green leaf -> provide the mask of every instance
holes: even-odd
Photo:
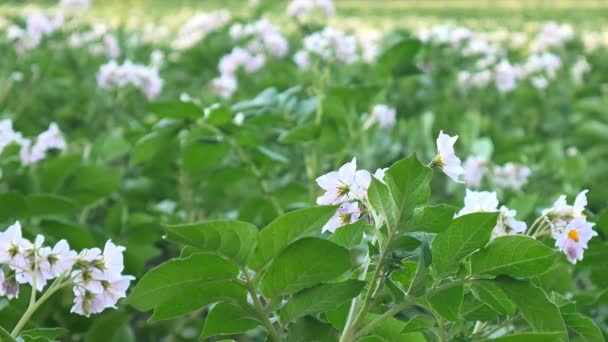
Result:
[[[168,234],[167,236],[168,240],[197,248],[207,252],[215,254],[241,265],[245,265],[257,246],[258,231],[256,227],[248,223],[239,221],[220,220],[182,225],[174,225],[167,228]]]
[[[332,327],[330,324],[324,323],[310,316],[306,316],[299,319],[290,327],[286,341],[287,342],[308,342],[312,341],[317,342],[335,342],[336,340],[332,333]]]
[[[346,272],[351,266],[350,254],[348,250],[327,240],[315,238],[306,238],[297,241],[287,247],[270,265],[262,281],[262,292],[268,297],[272,298],[276,296],[291,294],[323,282],[331,281]]]
[[[479,300],[501,314],[510,316],[515,313],[516,307],[514,303],[510,301],[506,294],[495,284],[491,281],[479,280],[481,281],[476,281],[472,284],[471,289],[474,296]]]
[[[549,300],[543,290],[533,285],[529,281],[518,280],[507,277],[497,278],[496,284],[510,297],[531,327],[534,332],[556,332],[560,333],[560,339],[555,339],[567,341],[567,332],[560,312],[557,306]]]
[[[518,278],[525,278],[535,276],[548,270],[552,265],[556,258],[556,252],[537,240],[531,237],[520,235],[497,237],[484,248],[473,254],[471,258],[471,262],[472,274],[501,275],[507,275]]]
[[[146,106],[146,110],[153,113],[165,118],[180,119],[191,119],[195,120],[202,117],[203,111],[195,104],[191,102],[173,101],[159,101],[155,102],[149,103]]]
[[[279,136],[278,141],[283,144],[292,144],[305,142],[317,139],[320,134],[320,130],[319,125],[311,123],[306,125],[298,126],[294,128],[289,131],[285,132]]]
[[[154,131],[144,136],[137,141],[132,150],[129,165],[132,166],[151,160],[164,150],[169,144],[169,143],[173,138],[173,131],[165,128],[164,130]]]
[[[4,222],[8,221],[12,219],[17,219],[22,217],[26,215],[28,209],[26,201],[23,195],[16,192],[6,192],[4,193],[0,193],[0,222]]]
[[[374,177],[371,177],[371,183],[368,190],[367,195],[372,208],[382,217],[386,219],[389,230],[395,230],[398,224],[396,214],[397,216],[397,206],[392,196],[388,187]]]
[[[395,77],[401,77],[417,73],[417,69],[415,65],[415,58],[422,45],[420,41],[416,39],[403,39],[382,53],[377,62],[378,68],[386,73],[390,73]]]
[[[231,109],[223,105],[219,104],[215,104],[205,109],[204,113],[206,122],[212,125],[221,125],[227,123],[231,121],[233,117],[233,113]]]
[[[206,175],[210,171],[219,166],[226,155],[228,151],[229,147],[227,143],[217,142],[202,142],[196,141],[183,149],[182,154],[183,168],[192,179],[200,179]]]
[[[504,336],[493,339],[485,339],[481,341],[485,342],[554,342],[559,340],[562,338],[562,334],[557,332],[558,333],[523,333]]]
[[[476,250],[486,245],[490,239],[492,231],[496,225],[498,213],[475,213],[461,216],[453,220],[448,229],[441,233],[437,234],[432,245],[432,256],[434,268],[439,275],[455,271],[462,259]]]
[[[28,206],[27,215],[29,217],[47,216],[56,215],[67,215],[75,212],[77,209],[76,205],[69,199],[64,197],[50,194],[44,194],[40,195],[31,195],[26,198],[27,208]]]
[[[158,266],[148,272],[133,289],[126,302],[141,311],[154,309],[153,320],[173,318],[204,307],[212,303],[224,300],[245,300],[247,290],[235,281],[239,271],[236,265],[214,255],[204,254],[195,254],[185,259],[173,259]]]
[[[48,341],[54,341],[58,339],[58,337],[65,335],[69,332],[67,329],[61,328],[36,328],[22,331],[19,335],[19,337],[24,338],[25,341],[41,339]]]
[[[328,239],[333,242],[339,245],[348,249],[351,249],[361,244],[363,237],[364,232],[371,226],[366,223],[365,220],[358,220],[357,222],[346,225],[341,227],[334,232]]]
[[[402,332],[403,333],[422,331],[428,331],[432,329],[435,325],[436,320],[432,317],[421,315],[417,315],[413,317],[407,322],[406,322]]]
[[[321,232],[322,228],[327,222],[336,212],[336,206],[321,206],[293,211],[279,217],[263,229],[260,233],[258,247],[254,256],[250,261],[249,266],[254,269],[258,270],[264,267],[274,258],[278,255],[290,244],[302,238],[310,236]]]
[[[84,340],[86,342],[102,342],[111,341],[120,342],[120,338],[122,333],[122,326],[128,325],[129,317],[128,313],[117,311],[111,311],[105,313],[98,317],[97,316],[87,331]]]
[[[259,146],[255,149],[260,153],[260,155],[266,158],[270,161],[276,162],[280,164],[289,165],[290,161],[287,157],[277,152],[267,148],[263,146]]]
[[[84,165],[77,170],[73,176],[67,180],[65,194],[81,207],[85,207],[99,200],[109,196],[119,190],[122,177],[120,169],[108,166],[96,165]]]
[[[293,296],[280,312],[281,319],[286,322],[291,321],[302,316],[324,312],[330,310],[335,309],[348,300],[358,296],[366,283],[362,281],[350,279],[342,282],[323,284],[313,288],[303,290]]]
[[[90,229],[84,226],[52,220],[43,220],[40,225],[44,234],[47,236],[52,236],[57,240],[66,239],[72,249],[80,250],[86,248],[92,248],[97,245]]]
[[[370,332],[368,336],[376,337],[377,338],[369,341],[401,342],[423,342],[427,341],[423,334],[417,332],[411,333],[403,333],[407,323],[393,317],[391,317],[385,320]],[[363,322],[368,323],[379,317],[379,314],[367,314]],[[362,340],[368,341],[369,340],[363,339]]]
[[[583,341],[594,342],[598,342],[605,341],[602,331],[598,328],[592,319],[577,313],[573,313],[569,314],[564,314],[563,318],[568,328],[573,331],[580,336]]]
[[[461,316],[470,321],[492,321],[498,318],[498,313],[484,303],[479,301],[473,294],[469,293],[464,296],[463,305],[461,311]]]
[[[4,328],[0,326],[0,342],[16,342],[16,340],[11,336],[9,332],[7,332]]]
[[[387,171],[385,175],[385,181],[389,188],[397,207],[397,213],[395,217],[396,222],[401,222],[410,218],[416,206],[423,204],[427,202],[430,194],[430,181],[432,177],[432,169],[421,164],[415,154],[393,164]]]
[[[406,261],[402,263],[402,267],[395,270],[390,274],[390,280],[394,282],[400,289],[405,294],[406,294],[411,285],[417,270],[418,263],[410,261]]]
[[[413,231],[435,233],[439,233],[447,229],[450,224],[457,209],[456,207],[443,204],[432,206],[427,206],[415,209],[414,214],[404,225],[407,231]]]
[[[110,133],[101,135],[96,139],[91,148],[91,152],[90,156],[91,160],[98,161],[103,163],[112,161],[127,154],[131,149],[131,144],[121,135],[116,132],[112,132]]]
[[[428,302],[439,315],[447,320],[454,322],[461,320],[460,312],[463,301],[464,291],[464,286],[458,285],[444,290],[428,298]]]
[[[423,248],[421,248],[420,254],[416,271],[412,279],[409,287],[407,291],[407,295],[416,297],[421,295],[426,292],[426,283],[425,285],[426,277],[426,265],[424,261]]]
[[[225,302],[220,302],[211,309],[207,315],[201,337],[202,338],[224,334],[236,334],[245,332],[253,329],[257,327],[259,323],[254,312],[236,304]]]

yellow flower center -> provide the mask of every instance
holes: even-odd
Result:
[[[572,240],[576,242],[579,242],[579,235],[577,231],[578,230],[573,229],[568,232],[568,237]]]

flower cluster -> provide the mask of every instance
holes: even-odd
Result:
[[[528,179],[532,172],[530,168],[527,166],[510,162],[505,163],[503,166],[496,165],[492,167],[490,161],[486,158],[473,155],[467,158],[464,163],[464,181],[466,186],[474,188],[480,188],[483,177],[488,176],[492,184],[500,188],[518,191],[527,183]]]
[[[310,65],[312,55],[326,62],[336,62],[346,64],[352,64],[360,59],[358,52],[358,40],[354,35],[350,35],[338,29],[327,26],[322,31],[316,32],[305,37],[303,41],[303,49],[297,52],[294,56],[294,62],[302,69],[307,69]]]
[[[121,274],[124,268],[122,252],[126,249],[109,241],[105,245],[103,252],[99,248],[86,249],[78,253],[70,249],[69,244],[65,240],[61,240],[52,247],[43,246],[44,239],[43,235],[37,235],[33,243],[22,237],[21,224],[17,222],[0,233],[0,296],[5,296],[10,299],[18,297],[20,284],[31,284],[33,291],[42,292],[50,280],[54,280],[46,291],[51,291],[68,286],[73,286],[74,297],[74,305],[70,311],[87,317],[91,314],[101,312],[107,308],[114,308],[118,300],[126,296],[126,291],[134,277]]]
[[[266,64],[267,55],[279,58],[283,57],[288,53],[289,45],[287,40],[281,33],[278,28],[269,21],[265,19],[260,20],[246,25],[239,23],[234,24],[230,29],[230,34],[232,39],[246,42],[244,47],[237,46],[228,54],[223,56],[220,60],[218,68],[220,72],[220,76],[212,80],[212,87],[216,94],[224,98],[230,98],[237,89],[238,85],[237,74],[238,70],[243,70],[249,74],[258,70]]]
[[[265,18],[260,20],[246,24],[237,23],[231,26],[229,33],[233,40],[244,41],[242,40],[248,41],[244,48],[253,53],[265,53],[274,57],[281,58],[287,55],[289,48],[289,44],[285,36],[280,31],[278,27]]]
[[[334,16],[335,12],[335,8],[332,0],[292,0],[287,8],[287,15],[297,19],[301,19],[307,17],[311,17],[311,14],[321,13],[328,17]]]
[[[231,15],[229,11],[223,10],[207,13],[201,13],[194,16],[183,25],[172,44],[172,47],[177,50],[184,50],[192,47],[210,33],[224,27],[231,19]]]
[[[83,32],[74,32],[69,36],[68,41],[69,46],[73,48],[81,48],[86,47],[89,53],[93,55],[104,55],[112,59],[118,58],[121,54],[121,49],[118,40],[114,34],[110,33],[105,25],[94,25],[91,30]]]
[[[43,38],[52,34],[63,26],[64,21],[63,16],[58,14],[52,17],[48,17],[40,13],[36,13],[29,15],[26,19],[26,24],[24,28],[16,25],[13,25],[8,28],[7,33],[8,39],[16,42],[15,48],[18,53],[22,53],[37,48],[41,43]]]
[[[569,261],[572,263],[582,260],[584,251],[590,239],[598,234],[592,228],[595,224],[588,222],[584,213],[587,203],[586,194],[589,190],[584,190],[577,195],[572,205],[567,204],[565,195],[560,196],[551,208],[543,210],[542,214],[543,224],[539,230],[542,231],[543,225],[548,226],[552,235],[556,240],[556,247],[561,251],[565,253]]]
[[[321,230],[333,232],[338,228],[346,224],[353,223],[360,219],[367,211],[367,192],[373,177],[383,183],[387,168],[378,168],[373,175],[368,171],[363,169],[357,170],[356,157],[350,162],[345,164],[336,171],[332,171],[317,178],[315,182],[326,192],[317,198],[317,205],[340,205],[336,213]],[[441,131],[437,140],[438,153],[430,165],[439,167],[449,177],[456,181],[462,173],[462,169],[459,158],[454,153],[453,146],[459,136],[451,137]]]
[[[573,39],[574,33],[572,26],[566,24],[560,25],[554,22],[547,22],[543,26],[534,39],[530,42],[530,50],[534,52],[545,51],[550,48],[561,47],[565,44]]]
[[[106,90],[113,90],[123,88],[129,86],[133,86],[140,90],[145,95],[148,100],[152,100],[159,96],[163,86],[163,81],[160,77],[157,69],[139,64],[135,64],[128,60],[120,65],[114,60],[113,60],[101,66],[97,76],[97,82],[99,87]]]
[[[14,130],[12,121],[9,119],[0,120],[0,154],[8,145],[17,144],[20,148],[20,160],[23,165],[28,165],[36,163],[44,159],[49,150],[65,150],[67,146],[63,136],[56,123],[51,123],[46,131],[41,132],[34,140],[24,137],[22,133]]]
[[[317,204],[322,205],[331,205],[340,204],[340,206],[335,214],[322,229],[323,232],[328,231],[333,232],[343,225],[356,222],[362,215],[363,206],[365,206],[367,193],[371,180],[372,175],[368,170],[357,170],[356,161],[354,157],[352,161],[345,164],[336,171],[332,171],[316,179],[317,184],[326,192],[317,198]],[[385,169],[378,169],[373,176],[381,181],[383,181]]]
[[[395,109],[384,104],[378,104],[373,107],[371,114],[365,114],[367,117],[363,125],[364,130],[368,130],[373,124],[378,123],[379,126],[384,129],[388,129],[392,128],[395,124],[396,120],[396,111]]]
[[[518,221],[515,217],[517,213],[515,210],[511,210],[503,205],[499,207],[499,203],[496,192],[480,191],[474,191],[467,189],[464,201],[464,207],[454,216],[457,217],[467,214],[482,212],[498,212],[500,213],[495,227],[492,233],[492,238],[508,235],[520,234],[525,232],[527,228],[526,222]]]

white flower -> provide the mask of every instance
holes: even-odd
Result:
[[[528,178],[531,174],[531,169],[526,166],[508,162],[502,167],[498,166],[494,167],[492,171],[493,182],[498,186],[502,188],[516,190],[520,190],[523,185],[526,184]]]
[[[386,172],[388,169],[389,168],[378,168],[373,175],[373,177],[380,181],[380,182],[385,183],[384,181],[384,177]]]
[[[7,228],[4,232],[0,233],[0,264],[4,263],[16,267],[20,267],[26,264],[24,253],[27,248],[32,244],[28,241],[22,238],[21,226],[18,220],[17,222]]]
[[[454,149],[454,145],[458,138],[458,136],[450,136],[440,131],[437,141],[437,146],[438,152],[437,156],[433,159],[432,164],[441,168],[446,175],[456,182],[461,182],[458,177],[464,173],[464,171],[462,167],[460,159],[455,154]]]
[[[526,232],[527,227],[526,223],[522,221],[516,220],[515,216],[517,214],[516,210],[511,210],[503,205],[500,209],[500,213],[497,224],[492,233],[492,238],[502,236],[518,234]]]
[[[298,66],[299,69],[306,69],[309,67],[310,63],[310,57],[307,51],[301,50],[294,54],[293,59],[294,63]]]
[[[238,85],[236,77],[224,75],[221,76],[212,80],[212,85],[213,91],[221,97],[226,99],[231,97],[236,90]]]
[[[486,158],[479,157],[475,156],[469,156],[464,163],[464,181],[466,186],[471,187],[478,188],[481,184],[482,179],[486,172],[488,168],[487,166],[488,162]]]
[[[531,78],[531,82],[534,88],[541,90],[546,88],[548,86],[548,82],[546,78],[542,76],[535,76]]]
[[[515,68],[506,60],[502,60],[494,69],[495,75],[495,82],[497,89],[501,92],[508,92],[514,90],[516,87],[516,77],[517,72]]]
[[[101,66],[97,75],[97,82],[99,87],[103,89],[110,90],[122,88],[130,85],[136,87],[145,95],[148,100],[152,100],[159,96],[164,84],[162,79],[155,68],[146,66],[139,64],[135,64],[128,60],[120,65],[113,60]]]
[[[578,83],[582,83],[584,74],[590,71],[591,67],[585,58],[586,57],[579,57],[575,63],[572,67],[570,71],[571,76],[575,83],[580,84]]]
[[[341,205],[336,212],[336,214],[322,227],[322,232],[330,231],[328,232],[334,233],[336,229],[344,225],[356,222],[359,218],[361,213],[357,202],[346,202]]]
[[[102,281],[103,288],[104,288],[103,292],[99,295],[103,300],[104,307],[115,307],[115,305],[120,298],[126,297],[126,291],[129,286],[131,281],[135,279],[135,277],[127,275],[122,275],[111,281]]]
[[[566,254],[567,258],[571,263],[575,264],[583,259],[584,250],[588,248],[588,243],[592,237],[598,235],[592,228],[594,224],[586,221],[583,217],[578,217],[570,221],[563,231],[557,237],[556,242],[556,246],[558,249]]]
[[[71,269],[77,257],[77,253],[69,248],[69,245],[66,240],[60,240],[52,249],[49,247],[45,247],[40,250],[41,262],[40,268],[46,278],[51,279],[59,276],[65,273]]]
[[[335,15],[335,10],[334,5],[332,0],[292,0],[287,8],[287,16],[297,18],[302,18],[310,14],[317,9],[321,12],[327,17]]]
[[[473,191],[466,188],[466,193],[464,201],[464,207],[456,214],[456,218],[463,215],[480,212],[494,212],[498,211],[498,207],[499,203],[496,192],[480,191]]]
[[[42,263],[42,259],[40,256],[40,250],[42,249],[42,245],[44,241],[44,237],[37,234],[34,244],[33,244],[26,240],[26,246],[23,252],[25,262],[20,265],[14,265],[10,266],[15,270],[15,277],[17,282],[21,284],[30,284],[38,291],[42,291],[47,282],[48,278],[43,271],[40,266]]]
[[[109,239],[104,246],[102,268],[104,279],[113,279],[120,275],[124,269],[124,264],[123,253],[126,249],[125,247],[116,245]]]
[[[172,47],[177,50],[184,50],[192,47],[210,33],[219,29],[227,24],[231,18],[230,12],[223,10],[207,13],[200,13],[194,16],[184,24],[178,33],[176,39],[172,42]]]
[[[356,157],[350,162],[345,164],[337,171],[333,171],[321,176],[316,179],[317,184],[326,191],[323,195],[317,198],[317,204],[322,205],[328,205],[337,204],[356,199],[362,199],[365,195],[371,181],[371,175],[366,170],[356,170]]]
[[[0,271],[0,296],[5,296],[9,299],[17,298],[19,294],[19,284],[16,282],[14,273],[9,273],[8,278],[1,269]]]
[[[393,127],[396,121],[396,111],[395,109],[383,104],[378,104],[373,107],[371,115],[370,114],[363,126],[364,130],[369,129],[376,121],[384,129],[389,129]]]
[[[583,213],[587,204],[586,194],[589,190],[582,190],[577,196],[573,205],[568,205],[566,199],[566,195],[561,195],[551,208],[543,210],[542,215],[547,217],[552,226],[552,229],[554,237],[559,235],[570,221],[576,218],[584,218],[585,216]]]

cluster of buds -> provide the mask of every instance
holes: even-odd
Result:
[[[5,296],[10,299],[18,297],[21,284],[30,284],[34,293],[46,291],[51,294],[61,288],[73,286],[74,302],[71,312],[86,316],[101,312],[107,308],[114,308],[118,300],[126,296],[126,291],[134,277],[122,274],[124,267],[122,254],[125,248],[114,244],[110,240],[106,242],[103,252],[99,248],[86,249],[78,253],[70,249],[67,241],[61,240],[52,247],[44,246],[44,236],[40,235],[36,236],[33,243],[23,237],[20,223],[16,222],[0,234],[0,296]],[[46,285],[52,280],[51,285]]]

